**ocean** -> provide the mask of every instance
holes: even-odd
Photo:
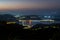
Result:
[[[26,15],[38,15],[42,16],[47,15],[52,15],[50,16],[55,15],[60,15],[60,9],[56,9],[52,10],[54,9],[49,10],[45,9],[47,10],[10,10],[4,11],[0,11],[0,14],[11,14],[15,16],[19,16]]]

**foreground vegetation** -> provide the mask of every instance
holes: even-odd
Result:
[[[39,25],[38,24],[33,26],[32,28],[29,29],[23,29],[25,27],[21,25],[18,24],[5,24],[5,23],[0,24],[0,38],[1,40],[25,40],[26,39],[26,40],[44,40],[45,39],[45,40],[60,40],[60,24],[55,24],[50,26],[50,25],[45,25],[44,26],[39,24]],[[38,25],[38,26],[37,25]],[[54,25],[55,25],[55,26]]]

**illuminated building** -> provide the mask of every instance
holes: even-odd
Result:
[[[23,26],[28,26],[28,28],[30,28],[35,25],[39,23],[46,24],[54,23],[55,21],[50,17],[52,16],[45,16],[41,17],[37,15],[30,15],[26,16],[21,16],[19,22],[21,22]]]
[[[38,22],[40,22],[40,17],[36,15],[29,15],[27,16],[21,16],[19,22],[22,22],[23,26],[28,26],[29,29],[31,27]]]

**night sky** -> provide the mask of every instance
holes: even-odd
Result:
[[[44,9],[56,8],[60,8],[60,0],[0,0],[0,10],[8,10],[12,9],[10,10],[17,9],[30,9],[34,8],[35,10],[35,8],[39,9],[37,8]]]

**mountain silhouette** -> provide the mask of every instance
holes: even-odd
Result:
[[[0,15],[0,21],[16,21],[16,19],[13,15],[9,14],[2,14],[4,15]]]
[[[24,20],[40,20],[41,19],[39,15],[23,15],[22,17],[21,15],[19,19]]]

